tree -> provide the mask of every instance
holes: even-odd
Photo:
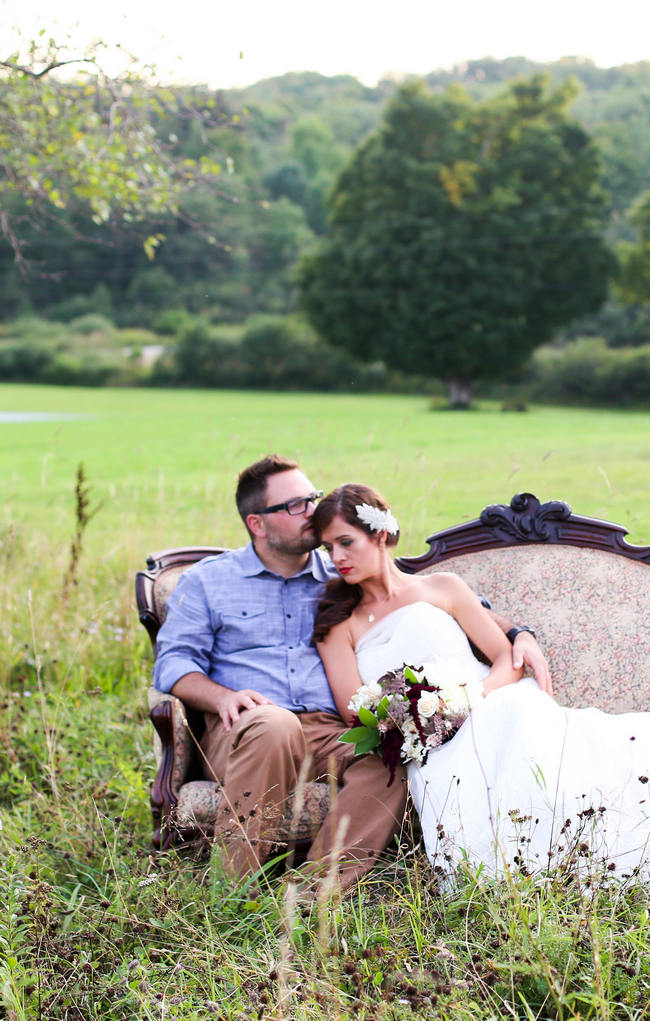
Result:
[[[616,290],[622,300],[635,304],[646,305],[650,304],[650,191],[645,191],[630,210],[629,219],[632,225],[637,230],[638,239],[636,243],[622,241],[617,248],[620,264],[620,273],[616,283]]]
[[[470,403],[473,380],[496,377],[523,364],[536,346],[549,339],[555,327],[601,306],[613,260],[600,234],[604,200],[598,188],[599,157],[586,132],[569,118],[566,110],[576,91],[570,83],[551,91],[543,77],[517,81],[497,97],[476,105],[460,87],[451,87],[443,96],[433,95],[420,83],[405,84],[388,105],[381,128],[364,142],[340,176],[330,199],[330,236],[302,263],[299,274],[303,306],[316,329],[333,345],[340,346],[364,360],[380,360],[404,372],[429,373],[448,382],[453,403]]]
[[[0,233],[11,246],[19,265],[25,265],[23,226],[60,213],[79,203],[87,208],[97,226],[116,219],[133,222],[176,210],[182,190],[197,179],[219,173],[219,166],[209,158],[173,160],[173,137],[163,144],[161,131],[155,128],[183,103],[182,95],[149,86],[131,70],[114,79],[102,73],[99,57],[101,46],[83,55],[68,57],[63,49],[42,33],[40,39],[29,44],[25,53],[15,52],[0,62]],[[150,258],[162,239],[154,234],[143,242]]]

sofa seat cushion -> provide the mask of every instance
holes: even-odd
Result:
[[[309,782],[302,789],[293,793],[288,801],[279,830],[279,843],[311,841],[314,833],[322,824],[329,808],[329,787],[325,783]],[[219,786],[216,782],[204,780],[187,782],[181,786],[178,801],[173,812],[172,825],[179,828],[197,828],[209,833],[213,827],[221,797]]]

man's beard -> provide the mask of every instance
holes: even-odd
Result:
[[[311,552],[319,544],[313,529],[306,529],[292,540],[283,539],[277,538],[267,535],[267,543],[269,548],[280,554],[289,555],[300,555]]]

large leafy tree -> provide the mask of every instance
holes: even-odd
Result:
[[[599,154],[584,130],[570,119],[566,109],[576,93],[570,83],[551,91],[544,77],[518,81],[497,97],[478,105],[458,86],[436,96],[419,83],[406,84],[388,105],[381,128],[363,143],[339,178],[330,199],[330,236],[300,267],[302,303],[316,329],[330,342],[366,360],[380,360],[405,372],[425,372],[449,382],[453,403],[469,402],[473,380],[496,377],[524,363],[533,349],[550,337],[555,327],[601,306],[613,260],[600,235],[604,201],[598,187]]]
[[[102,44],[83,54],[73,54],[42,33],[40,37],[0,60],[0,236],[12,246],[18,265],[26,264],[25,246],[35,223],[41,226],[53,217],[65,223],[67,210],[84,208],[97,226],[110,222],[134,223],[177,212],[180,198],[188,185],[219,172],[219,165],[209,159],[177,159],[174,155],[175,136],[164,132],[164,123],[180,113],[196,121],[204,112],[187,106],[182,93],[149,86],[136,64],[115,78],[105,74],[101,68]],[[147,252],[151,257],[162,238],[154,234],[144,239]]]
[[[616,289],[622,299],[635,304],[646,305],[650,304],[650,191],[646,191],[639,198],[630,211],[629,218],[638,235],[637,243],[621,242],[617,248],[620,262],[620,274],[617,282]]]

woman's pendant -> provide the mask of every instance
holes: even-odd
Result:
[[[374,613],[370,613],[368,616],[368,620],[371,624],[372,623],[375,621],[375,615]]]

